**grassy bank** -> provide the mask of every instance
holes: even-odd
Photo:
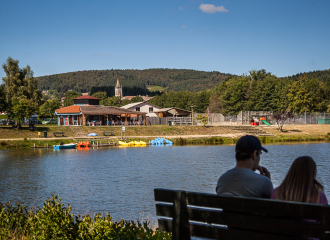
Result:
[[[126,127],[126,136],[131,140],[142,140],[148,142],[153,138],[162,136],[170,138],[176,145],[195,144],[235,144],[237,140],[243,133],[228,129],[224,127],[218,126],[205,127],[201,126],[178,126],[154,125],[152,126],[138,126]],[[85,136],[89,133],[98,133],[101,137],[103,131],[114,131],[115,138],[121,135],[121,127],[91,127],[85,126],[73,127],[59,126],[55,125],[53,126],[38,126],[36,130],[30,130],[27,126],[19,130],[4,126],[0,127],[0,149],[17,148],[29,148],[35,145],[40,146],[53,145],[58,144],[62,141],[65,143],[73,142],[75,140],[58,138],[55,140],[48,139],[53,136],[52,132],[65,132],[65,137],[77,137],[77,131]],[[264,144],[279,143],[308,142],[312,142],[321,141],[326,142],[330,141],[330,125],[291,125],[284,127],[284,132],[279,132],[276,127],[264,127],[263,129],[270,133],[274,134],[274,136],[259,137]],[[43,131],[48,131],[48,138],[43,138]],[[40,140],[28,140],[39,137],[38,132],[42,132]],[[2,139],[14,139],[12,140],[1,140]],[[20,138],[25,140],[14,140]],[[100,144],[102,140],[98,140]]]
[[[330,142],[330,134],[326,134],[328,135],[320,136],[279,136],[273,137],[265,136],[259,137],[260,140],[263,144],[282,143],[307,142]],[[217,137],[210,137],[208,138],[180,138],[172,139],[170,140],[174,142],[173,143],[178,145],[195,144],[201,145],[202,144],[211,144],[215,145],[220,144],[236,144],[237,141],[239,137],[235,138]]]
[[[34,146],[45,147],[46,147],[48,143],[48,146],[57,145],[61,142],[67,143],[71,143],[74,141],[71,139],[66,139],[48,140],[49,141],[41,140],[30,140],[26,139],[24,140],[12,140],[8,141],[0,140],[0,150],[3,149],[19,149],[30,148]]]
[[[70,137],[76,137],[77,132],[85,136],[90,133],[96,133],[100,135],[98,136],[103,136],[103,131],[113,131],[115,136],[121,136],[121,126],[96,126],[98,127],[81,126],[67,127],[69,126],[47,125],[40,125],[36,126],[36,130],[30,130],[28,126],[23,125],[20,130],[14,129],[9,126],[0,126],[0,139],[27,138],[38,138],[38,132],[48,131],[48,137],[53,137],[53,132],[65,132],[65,136]],[[150,126],[127,126],[125,129],[126,136],[153,136],[158,137],[163,136],[192,135],[200,135],[221,134],[225,134],[236,133],[236,132],[222,127],[216,126],[212,127],[192,126],[178,126],[156,125]]]

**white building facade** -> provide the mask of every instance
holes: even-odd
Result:
[[[141,102],[131,103],[121,107],[122,108],[134,111],[145,113],[147,117],[158,117],[155,112],[156,111],[160,110],[161,108],[152,104],[148,103],[150,102],[144,101],[146,102]]]

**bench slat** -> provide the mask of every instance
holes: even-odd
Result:
[[[315,223],[307,221],[297,220],[280,219],[267,216],[247,215],[232,213],[216,210],[205,209],[193,207],[188,207],[189,217],[190,221],[196,221],[229,226],[236,229],[250,230],[260,232],[276,234],[280,232],[283,234],[288,234],[298,236],[320,237],[321,228],[319,223]],[[174,209],[173,205],[165,204],[161,204],[157,203],[156,206],[156,216],[168,217],[172,218]]]
[[[65,132],[53,132],[53,134],[56,138],[56,135],[60,135],[64,136],[65,134]]]
[[[330,207],[318,204],[309,204],[292,202],[278,201],[267,199],[246,198],[240,197],[235,197],[219,196],[215,194],[197,193],[191,192],[187,192],[187,205],[194,205],[204,207],[215,208],[219,208],[227,211],[245,213],[251,213],[263,215],[267,214],[276,217],[315,219],[325,224],[330,224],[329,219],[324,217],[327,213],[330,217]]]
[[[279,240],[277,239],[285,240],[289,240],[298,239],[295,237],[288,237],[281,235],[271,235],[263,233],[256,233],[248,231],[242,231],[231,229],[224,227],[218,227],[199,224],[191,223],[190,228],[191,235],[195,237],[201,237],[215,239],[224,239],[239,240],[246,239],[265,240],[263,239],[272,240]],[[161,231],[172,232],[172,221],[168,219],[160,218],[158,221],[158,229]]]
[[[190,226],[191,235],[197,237],[201,237],[215,239],[221,239],[240,240],[244,239],[263,240],[267,239],[268,240],[279,240],[277,239],[286,240],[290,240],[297,239],[297,237],[284,236],[279,234],[275,235],[272,235],[264,233],[248,231],[243,231],[222,227],[213,226],[202,224],[197,224],[191,223]]]
[[[226,225],[236,229],[249,230],[257,232],[262,232],[266,233],[275,234],[281,232],[281,234],[287,234],[299,236],[319,237],[321,231],[319,223],[312,222],[300,220],[292,220],[275,218],[268,216],[249,215],[243,214],[232,213],[224,211],[206,210],[199,209],[193,208],[189,208],[189,219],[193,221],[198,221],[215,224]]]
[[[219,208],[227,211],[247,213],[266,214],[276,217],[304,218],[311,219],[315,219],[322,222],[324,224],[330,224],[330,218],[324,219],[325,214],[330,216],[330,206],[315,204],[308,204],[292,202],[278,201],[266,199],[247,198],[237,197],[219,196],[214,194],[187,192],[187,204],[192,205],[211,208]],[[177,190],[159,189],[155,189],[155,201],[172,203]]]
[[[114,131],[103,131],[103,135],[105,136],[110,135],[110,136],[114,135]]]
[[[214,194],[188,192],[182,191],[163,189],[154,189],[155,201],[162,203],[156,203],[156,210],[157,216],[172,218],[175,224],[171,222],[171,219],[161,219],[158,225],[163,227],[165,231],[173,232],[173,237],[178,235],[182,229],[177,227],[180,226],[178,219],[184,219],[182,227],[186,229],[187,221],[189,221],[189,229],[193,236],[217,238],[221,235],[225,239],[275,239],[287,237],[286,239],[290,239],[304,236],[322,239],[329,239],[330,206],[321,205],[279,201],[264,199],[223,196],[218,196]],[[230,236],[227,228],[219,228],[209,223],[229,226]],[[318,222],[309,221],[305,219],[316,219]],[[189,235],[189,230],[184,230],[186,234],[181,236]],[[180,212],[185,209],[189,212],[182,214]],[[225,230],[226,236],[223,235]],[[172,229],[172,225],[176,227]],[[215,231],[214,235],[211,231]],[[220,235],[219,231],[223,232]]]

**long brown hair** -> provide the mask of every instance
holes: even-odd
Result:
[[[323,185],[316,180],[316,165],[312,157],[308,156],[301,156],[294,160],[285,178],[281,184],[276,191],[275,196],[276,199],[288,201],[318,203],[319,199],[319,191],[324,191]]]

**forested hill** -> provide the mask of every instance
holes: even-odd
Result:
[[[322,82],[329,84],[330,82],[330,69],[326,70],[316,71],[314,71],[303,73],[301,73],[287,77],[289,79],[291,79],[295,81],[299,79],[299,77],[304,76],[302,75],[307,75],[309,79],[310,78],[315,78]]]
[[[217,85],[232,75],[214,71],[210,72],[192,70],[182,69],[161,69],[133,70],[98,70],[82,71],[59,74],[38,77],[38,88],[41,90],[56,90],[60,93],[63,93],[69,90],[74,90],[80,92],[90,92],[91,87],[108,86],[115,86],[117,79],[118,77],[123,87],[135,87],[145,89],[151,86],[159,86],[167,89],[167,91],[185,91],[195,92],[208,89],[212,89]]]

